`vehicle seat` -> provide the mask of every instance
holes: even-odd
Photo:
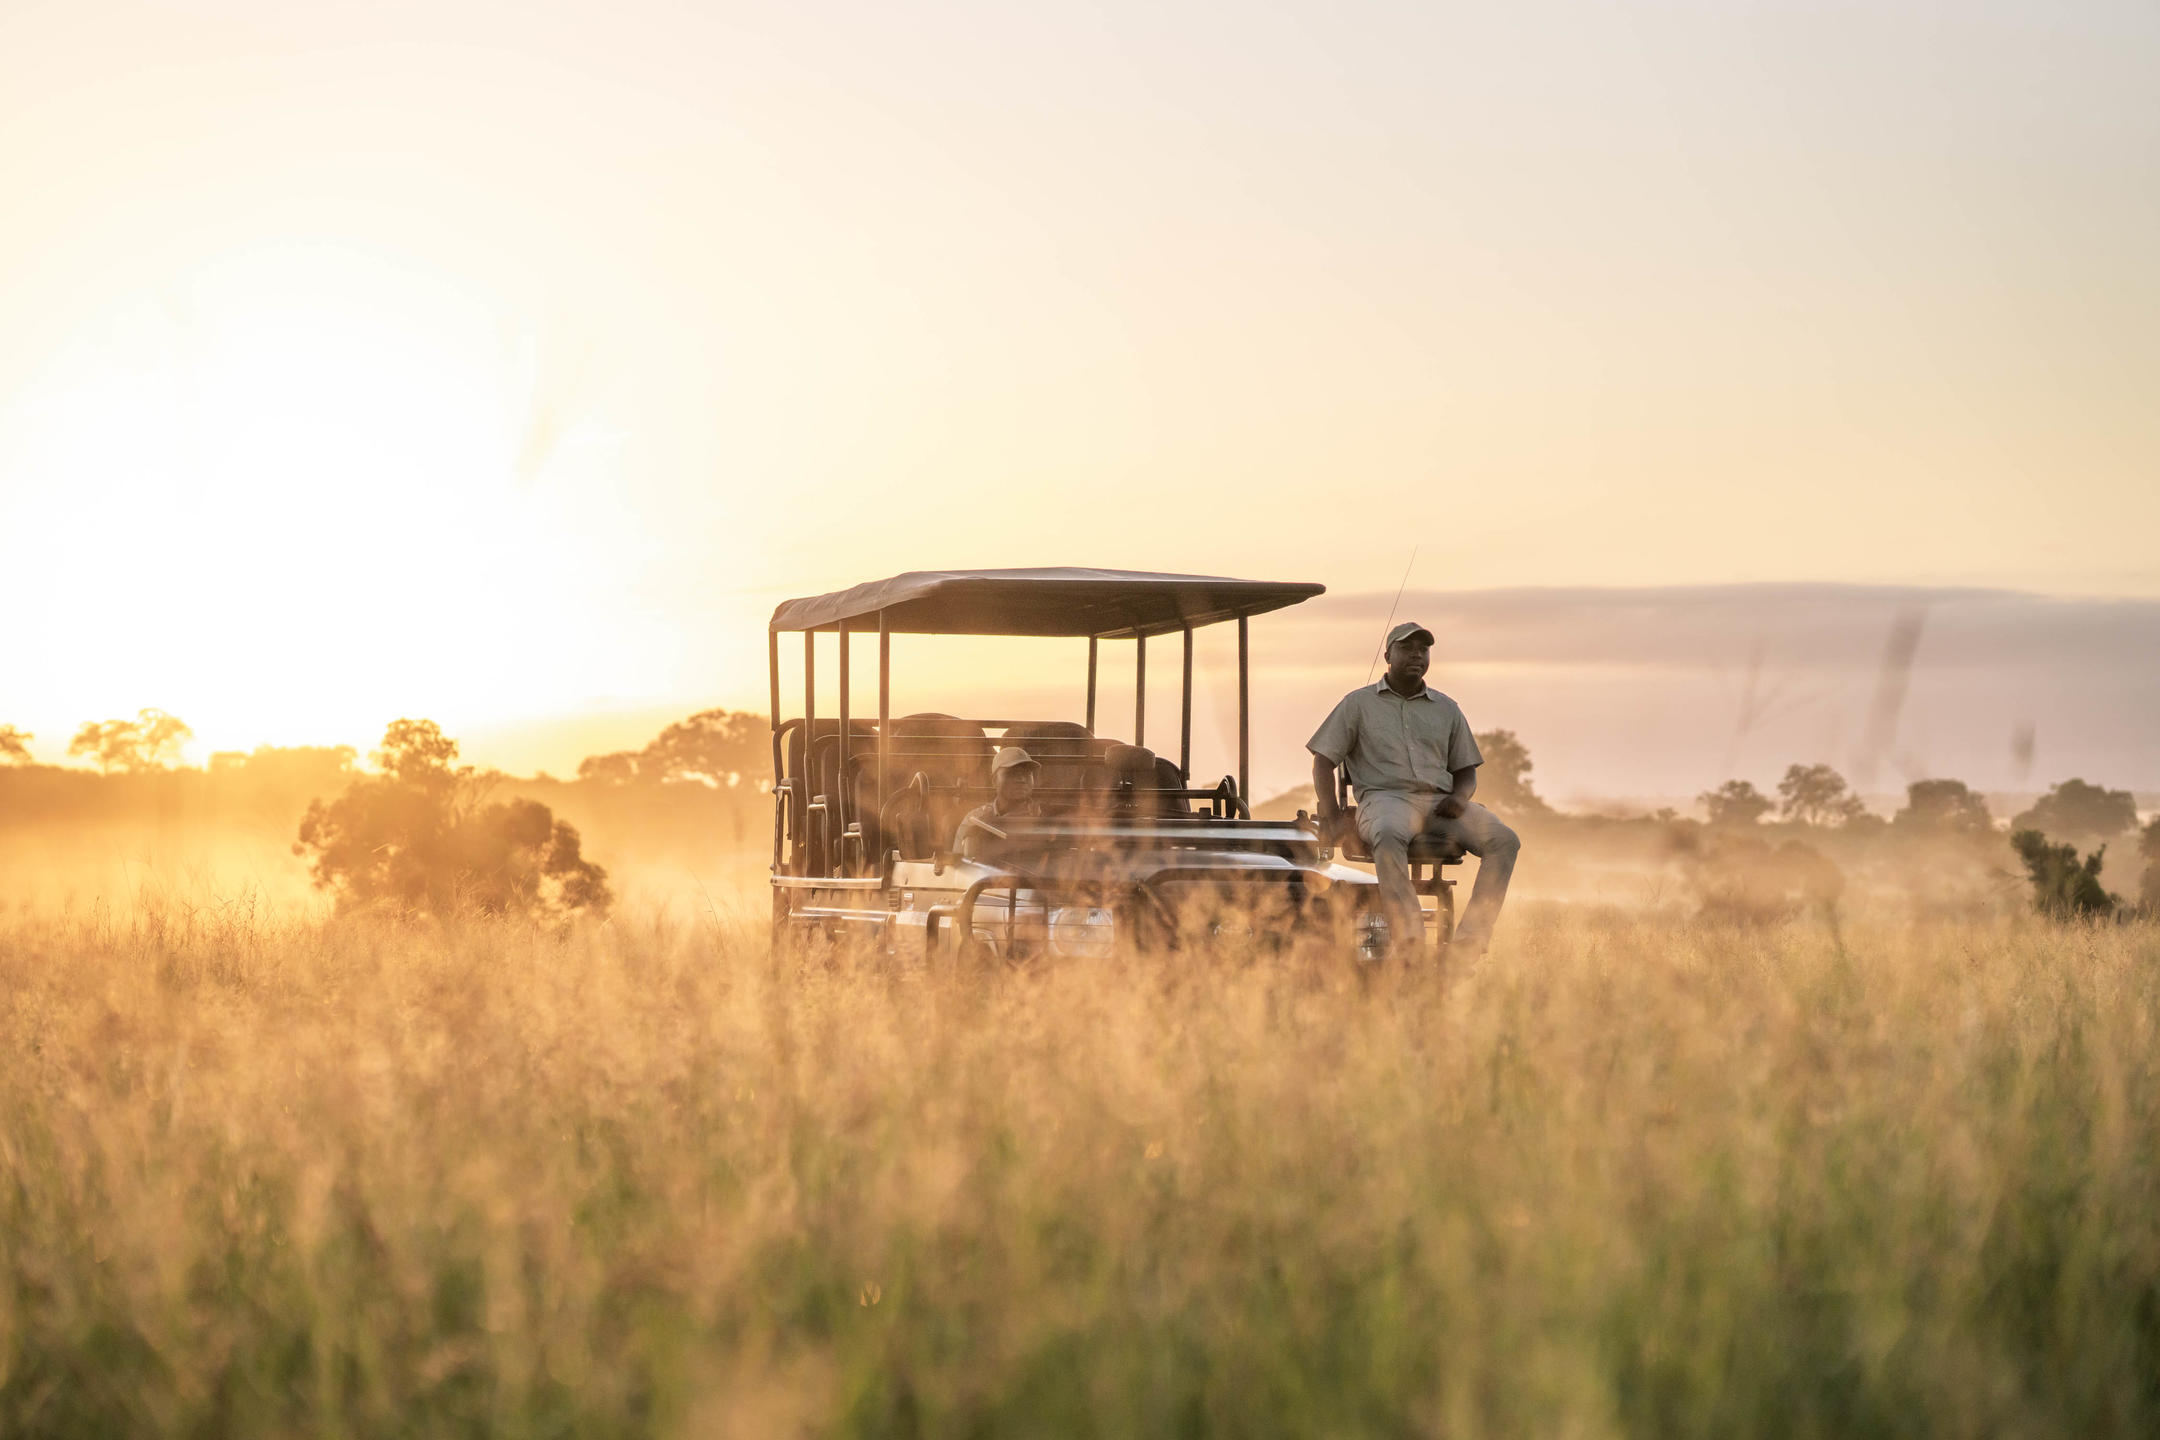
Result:
[[[807,737],[804,726],[796,724],[789,730],[786,743],[786,767],[789,776],[805,776],[806,743],[814,743],[817,749],[814,773],[809,774],[808,793],[832,796],[838,792],[838,746],[830,742],[839,734],[837,719],[820,718],[812,722]],[[875,723],[869,720],[851,719],[849,728],[854,740],[855,753],[861,754],[875,746]]]
[[[904,804],[895,811],[894,833],[884,843],[898,847],[908,859],[926,859],[950,842],[962,817],[977,805],[989,784],[991,747],[982,726],[942,713],[922,713],[895,718],[889,748],[889,780],[896,795],[919,773],[926,780],[927,798],[923,804]]]
[[[1087,791],[1094,766],[1095,740],[1083,725],[1072,722],[1045,721],[1024,723],[1007,728],[1002,743],[1022,747],[1041,765],[1039,784],[1044,791]],[[1042,796],[1043,807],[1047,813],[1066,813],[1082,807],[1082,796],[1075,794]]]
[[[1132,793],[1128,800],[1121,795],[1116,803],[1130,806],[1130,813],[1145,815],[1177,815],[1190,813],[1190,805],[1165,792],[1184,788],[1183,776],[1175,763],[1144,747],[1113,743],[1108,747],[1104,760],[1110,786],[1114,793],[1129,785]]]
[[[806,781],[800,793],[805,804],[821,795],[827,798],[828,806],[837,807],[840,793],[840,767],[837,740],[839,729],[837,718],[818,718],[807,728],[797,723],[788,731],[785,747],[786,774],[791,777],[801,777]],[[849,729],[857,755],[875,748],[875,723],[850,717]],[[836,847],[841,832],[839,814],[828,811],[829,833]],[[810,837],[806,834],[794,836],[792,857],[799,862]],[[858,793],[858,815],[863,821],[866,836],[872,833],[873,818],[859,808],[868,802]]]

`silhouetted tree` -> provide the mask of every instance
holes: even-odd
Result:
[[[27,742],[35,736],[12,725],[0,725],[0,764],[27,764],[32,761]]]
[[[1843,825],[1865,813],[1865,806],[1851,791],[1845,779],[1827,764],[1803,765],[1791,765],[1777,787],[1780,800],[1780,813],[1783,818],[1804,824],[1825,827]]]
[[[2012,822],[2015,830],[2034,829],[2058,840],[2088,843],[2112,839],[2137,826],[2136,800],[2130,791],[2110,790],[2075,778],[2059,783]]]
[[[2041,831],[2021,828],[2012,835],[2012,845],[2026,869],[2034,889],[2036,909],[2054,918],[2099,917],[2112,913],[2120,901],[2103,887],[2099,878],[2104,859],[2105,845],[2081,860],[2074,845],[2051,843]]]
[[[88,756],[107,774],[116,770],[133,772],[167,768],[178,761],[182,747],[193,735],[191,728],[174,716],[156,708],[144,708],[133,721],[116,719],[103,722],[85,722],[71,740],[68,750],[69,757]]]
[[[643,749],[589,757],[579,764],[578,779],[606,783],[700,783],[716,789],[737,785],[745,774],[757,774],[770,764],[770,725],[765,716],[711,708],[668,726]]]
[[[436,722],[401,718],[388,725],[381,746],[369,756],[377,768],[401,784],[431,792],[452,790],[473,774],[472,767],[453,767],[459,751],[458,742],[443,734]]]
[[[1526,745],[1510,730],[1498,729],[1474,736],[1484,760],[1478,770],[1477,801],[1499,811],[1516,814],[1550,814],[1550,805],[1535,793],[1530,777],[1534,764]]]
[[[401,719],[391,724],[372,760],[381,773],[356,780],[334,801],[313,800],[302,822],[295,853],[308,856],[315,884],[336,893],[341,910],[379,905],[447,916],[466,910],[557,919],[579,912],[604,915],[613,901],[603,868],[582,856],[579,833],[536,800],[486,803],[484,783],[469,766],[455,766],[458,746],[433,721]]]
[[[580,780],[616,785],[630,784],[639,778],[638,752],[623,751],[588,757],[581,761],[577,773]]]
[[[1722,827],[1742,827],[1755,825],[1774,808],[1774,802],[1749,781],[1733,779],[1714,790],[1701,793],[1697,799],[1706,811],[1709,825]]]
[[[1961,781],[1946,779],[1916,781],[1909,785],[1907,804],[1895,814],[1892,823],[1897,829],[1911,833],[1979,835],[1992,833],[1992,818],[1984,799]]]

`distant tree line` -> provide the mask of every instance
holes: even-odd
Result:
[[[70,742],[67,753],[70,758],[88,758],[103,773],[137,773],[173,767],[179,763],[183,747],[193,736],[193,730],[178,718],[160,709],[144,708],[135,718],[83,723]],[[33,761],[27,744],[35,735],[12,725],[0,725],[0,764],[27,765]]]
[[[2036,908],[2054,917],[2103,916],[2123,907],[2123,900],[2105,890],[2100,879],[2107,844],[2138,827],[2135,795],[2073,778],[2057,784],[2009,823],[2009,843],[2033,886]],[[1784,821],[1807,827],[1846,829],[1884,824],[1869,813],[1841,775],[1825,764],[1790,765],[1773,799],[1745,780],[1732,780],[1697,797],[1713,829],[1746,830],[1774,812]],[[1887,824],[1893,832],[1938,837],[1993,837],[1998,833],[1984,798],[1954,779],[1927,779],[1909,784],[1906,803]],[[2160,917],[2160,816],[2140,832],[2139,849],[2143,865],[2137,909]]]
[[[603,869],[583,856],[578,831],[535,799],[488,800],[509,777],[454,764],[458,746],[429,720],[392,723],[373,756],[375,774],[358,771],[353,747],[270,747],[211,755],[207,773],[256,791],[316,790],[297,843],[318,885],[335,893],[341,905],[559,915],[604,912],[612,898]],[[1831,765],[1795,763],[1768,794],[1736,778],[1697,796],[1712,834],[1745,835],[1772,817],[1797,829],[1979,842],[2000,836],[1984,798],[1956,779],[1932,778],[1909,783],[1904,804],[1887,822],[1871,811]],[[2137,827],[2135,796],[2074,778],[2061,782],[2009,822],[2009,846],[2027,872],[2039,908],[2050,915],[2104,915],[2126,906],[2099,883],[2106,847]],[[577,786],[662,798],[688,787],[715,792],[762,789],[771,754],[770,724],[763,715],[714,708],[667,725],[644,747],[589,756],[577,766]],[[72,736],[67,753],[109,776],[152,775],[177,768],[193,729],[169,712],[147,707],[131,718],[86,722]],[[1556,812],[1534,789],[1531,750],[1513,730],[1480,732],[1480,801],[1515,818],[1553,817]],[[2160,817],[2137,837],[2142,867],[2136,909],[2160,917]],[[30,765],[29,731],[0,724],[0,766]],[[1832,892],[1812,867],[1802,887],[1814,899]],[[1778,852],[1797,875],[1805,857]]]
[[[768,770],[771,764],[771,731],[769,719],[756,714],[711,708],[669,725],[642,749],[591,756],[579,763],[577,778],[611,785],[689,783],[730,789]]]
[[[1793,764],[1778,783],[1774,800],[1746,780],[1731,780],[1696,797],[1712,826],[1750,826],[1774,813],[1785,822],[1820,828],[1864,827],[1875,818],[1837,770],[1825,764]],[[2076,778],[2059,783],[2010,822],[2010,830],[2035,829],[2054,836],[2091,841],[2115,837],[2137,826],[2137,806],[2131,791],[2106,789]],[[1984,798],[1957,779],[1925,779],[1908,784],[1906,803],[1887,823],[1899,830],[1932,833],[1992,834],[1996,826]]]

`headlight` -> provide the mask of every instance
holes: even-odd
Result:
[[[1359,959],[1376,961],[1386,958],[1390,942],[1390,925],[1385,915],[1378,913],[1369,913],[1359,918],[1356,929]]]
[[[1054,909],[1049,914],[1049,941],[1053,953],[1073,958],[1104,959],[1112,954],[1115,936],[1114,913],[1107,908],[1074,906]]]
[[[1229,915],[1216,917],[1209,923],[1209,938],[1217,942],[1250,943],[1258,941],[1262,933],[1254,918],[1248,913],[1236,913]]]

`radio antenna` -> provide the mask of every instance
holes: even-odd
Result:
[[[1420,546],[1414,544],[1412,553],[1391,606],[1383,636],[1368,670],[1367,683],[1371,683],[1372,676],[1385,649],[1387,631],[1392,629],[1397,609],[1416,559]]]

